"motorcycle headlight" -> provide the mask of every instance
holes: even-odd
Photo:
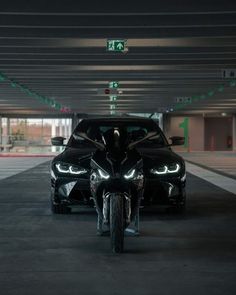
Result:
[[[78,175],[87,173],[87,170],[81,167],[79,167],[77,166],[64,163],[57,163],[55,166],[58,172],[65,174],[67,174]]]
[[[153,174],[161,175],[166,174],[170,174],[179,172],[180,168],[180,165],[177,163],[173,163],[175,164],[165,165],[155,168],[154,168],[149,171]]]
[[[107,179],[106,180],[110,178],[110,175],[106,172],[104,170],[98,169],[99,176],[103,179]]]
[[[127,171],[129,172],[125,174],[124,177],[124,178],[128,180],[134,178],[136,173],[135,174],[136,170],[134,169],[129,170],[131,171]]]

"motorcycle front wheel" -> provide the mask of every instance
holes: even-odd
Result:
[[[111,247],[113,252],[116,253],[122,253],[124,248],[124,199],[122,195],[113,193],[110,197],[110,227]]]

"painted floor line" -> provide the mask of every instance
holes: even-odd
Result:
[[[50,161],[46,158],[44,157],[38,158],[40,157],[36,158],[26,158],[28,159],[17,158],[11,159],[13,158],[0,158],[0,180],[7,178],[14,175],[19,174],[19,173],[30,169],[36,166],[45,162]]]
[[[217,186],[227,191],[236,195],[236,180],[233,179],[229,177],[223,176],[214,172],[211,171],[190,163],[186,162],[186,166],[187,172],[191,173],[192,174]]]

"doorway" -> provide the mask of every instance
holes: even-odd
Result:
[[[217,117],[212,118],[208,117],[210,118],[205,118],[205,150],[208,151],[228,151],[232,150],[232,117],[227,117],[223,118]]]

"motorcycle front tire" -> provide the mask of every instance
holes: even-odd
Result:
[[[110,197],[110,232],[111,244],[112,252],[115,253],[122,253],[124,248],[124,199],[122,195],[120,194],[113,193]]]

